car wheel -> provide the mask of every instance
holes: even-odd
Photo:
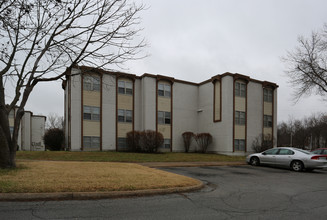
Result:
[[[260,161],[258,157],[252,157],[250,160],[250,164],[253,166],[259,166],[260,165]]]
[[[303,170],[304,166],[302,162],[300,161],[293,161],[291,164],[291,169],[294,171],[299,172]]]

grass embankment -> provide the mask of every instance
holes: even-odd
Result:
[[[84,152],[46,151],[39,152],[25,151],[19,151],[16,155],[17,159],[44,160],[67,161],[81,161],[104,162],[136,162],[140,163],[145,162],[209,162],[220,161],[224,162],[229,161],[244,161],[246,157],[240,156],[230,156],[214,154],[187,153],[165,153],[151,154],[139,153],[117,152]]]
[[[96,192],[119,191],[133,190],[152,189],[162,189],[175,187],[190,186],[198,184],[198,180],[150,168],[135,164],[117,163],[87,162],[72,162],[50,161],[26,161],[24,162],[18,162],[18,168],[11,170],[0,170],[0,193],[27,193],[62,192]]]

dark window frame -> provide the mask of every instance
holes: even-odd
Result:
[[[158,116],[158,124],[167,125],[171,124],[171,112],[160,111],[159,110],[157,114]]]
[[[162,83],[158,83],[158,96],[163,97],[165,97],[170,98],[171,96],[171,85],[169,84]]]
[[[85,120],[96,121],[100,121],[100,107],[92,106],[83,105],[83,119]],[[91,111],[86,111],[87,108],[91,109],[89,110]]]
[[[235,111],[235,124],[238,125],[245,125],[246,123],[246,112],[240,111]]]
[[[246,85],[247,87],[246,83],[240,82],[235,82],[235,96],[242,97],[246,97]]]
[[[100,137],[94,136],[83,136],[83,148],[89,148],[100,149]],[[87,140],[89,141],[86,141]]]
[[[271,89],[264,88],[264,102],[273,102],[273,90]]]
[[[133,82],[129,81],[122,80],[118,80],[118,93],[120,94],[129,95],[133,95]]]
[[[245,145],[246,147],[245,140],[246,139],[234,139],[234,147],[235,151],[245,151]]]
[[[83,78],[83,90],[90,91],[98,91],[99,93],[100,89],[101,80],[100,76],[88,75],[84,75]]]
[[[271,115],[264,115],[264,127],[269,128],[271,128],[273,125],[273,121],[271,120],[273,120]]]
[[[119,109],[118,108],[117,115],[117,122],[124,123],[132,123],[133,121],[133,110]]]

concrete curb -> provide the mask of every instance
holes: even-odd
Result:
[[[153,189],[130,191],[123,191],[101,192],[73,192],[51,193],[0,193],[0,201],[40,201],[63,200],[91,200],[106,199],[119,198],[130,197],[149,196],[166,194],[179,193],[189,192],[198,190],[204,187],[204,183],[199,181],[200,182],[196,185],[184,187],[179,187],[164,189]]]
[[[247,163],[245,162],[237,161],[233,162],[235,161],[231,162],[155,162],[137,163],[144,166],[147,166],[152,168],[156,168],[175,167],[195,167],[214,166],[236,166],[247,165]]]

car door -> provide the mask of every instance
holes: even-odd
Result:
[[[293,151],[289,149],[280,149],[277,155],[276,156],[276,166],[280,166],[289,167],[292,160],[293,158],[291,157],[295,154],[294,151]]]
[[[276,156],[278,151],[280,150],[276,148],[272,148],[274,149],[270,149],[262,153],[260,159],[260,163],[265,164],[274,165],[275,163]]]

